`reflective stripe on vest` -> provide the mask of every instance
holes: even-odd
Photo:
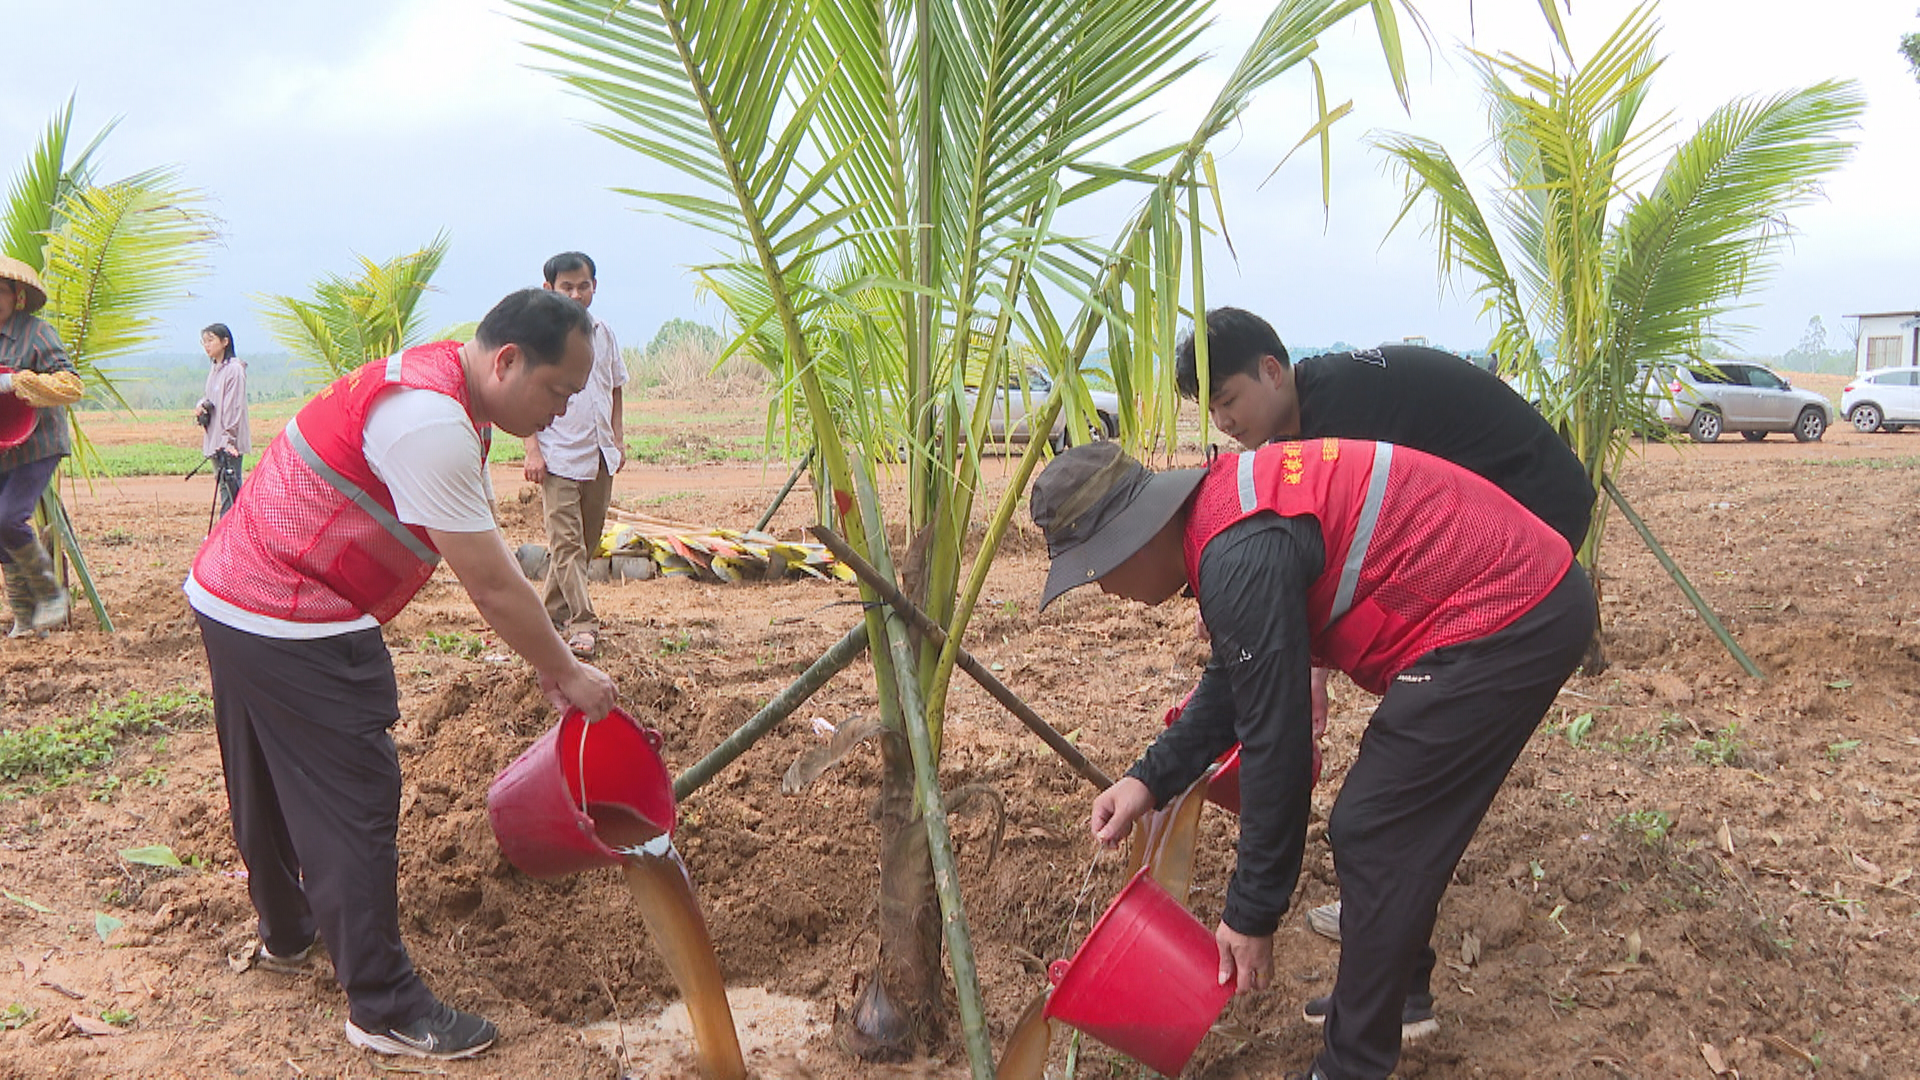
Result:
[[[336,471],[319,456],[299,430],[296,417],[288,421],[284,429],[288,442],[302,461],[330,486],[358,506],[384,531],[398,541],[425,564],[438,565],[440,556],[363,489]],[[399,359],[397,355],[388,363],[397,369]]]
[[[1351,607],[1362,569],[1386,493],[1391,461],[1394,447],[1389,443],[1376,443],[1373,466],[1366,495],[1351,539],[1329,616],[1329,625],[1343,617]]]
[[[1250,451],[1238,455],[1236,475],[1238,496],[1240,509],[1243,514],[1252,513],[1258,504],[1258,495],[1255,487],[1254,470],[1255,454]]]

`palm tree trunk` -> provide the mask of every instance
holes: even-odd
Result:
[[[874,965],[842,1027],[841,1039],[849,1051],[868,1061],[904,1061],[947,1040],[942,964],[942,927],[925,827],[915,811],[913,761],[905,735],[889,729],[880,739],[883,768],[881,787],[871,815],[879,828],[882,858],[877,925],[879,944]]]

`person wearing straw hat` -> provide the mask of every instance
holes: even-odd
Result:
[[[1236,864],[1217,931],[1221,981],[1244,993],[1272,985],[1272,934],[1289,907],[1303,858],[1311,782],[1310,672],[1315,663],[1345,671],[1360,687],[1382,695],[1330,814],[1328,830],[1343,890],[1345,940],[1311,1080],[1385,1080],[1400,1057],[1402,1006],[1431,972],[1428,943],[1450,875],[1509,770],[1583,654],[1596,617],[1593,593],[1565,540],[1485,478],[1413,448],[1356,440],[1316,439],[1279,443],[1213,460],[1204,468],[1151,473],[1111,442],[1078,446],[1053,460],[1035,483],[1030,506],[1052,558],[1040,606],[1085,583],[1122,598],[1158,605],[1191,587],[1212,637],[1213,657],[1188,707],[1121,779],[1094,800],[1089,827],[1101,844],[1119,844],[1141,816],[1187,789],[1235,741],[1241,748],[1241,818]]]
[[[570,653],[507,549],[492,515],[485,460],[493,427],[527,438],[561,414],[589,377],[592,324],[584,308],[560,294],[525,288],[502,299],[481,320],[471,341],[424,344],[357,368],[309,400],[269,445],[234,504],[198,550],[184,588],[199,624],[210,672],[216,725],[237,848],[246,862],[261,940],[233,959],[236,966],[298,971],[323,938],[349,1005],[344,1034],[351,1045],[384,1054],[458,1060],[485,1051],[498,1035],[492,1022],[441,1003],[416,972],[401,939],[397,884],[401,770],[389,729],[400,715],[395,670],[379,628],[402,611],[444,558],[492,629],[532,666],[547,700],[563,712],[575,706],[596,723],[615,705],[614,683]]]
[[[47,291],[32,267],[16,259],[0,256],[0,411],[33,412],[30,430],[21,415],[23,436],[0,445],[0,556],[8,602],[15,619],[9,637],[38,635],[66,620],[70,606],[69,594],[58,582],[50,554],[32,524],[32,514],[61,460],[72,451],[66,407],[84,396],[83,385],[54,328],[35,315],[47,303]]]

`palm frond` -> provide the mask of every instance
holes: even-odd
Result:
[[[310,382],[316,386],[325,384],[374,359],[391,355],[421,342],[425,326],[418,305],[450,248],[450,237],[443,231],[421,249],[378,263],[359,256],[360,272],[354,276],[330,275],[315,282],[310,299],[268,294],[256,299],[270,336],[303,362]]]
[[[80,189],[60,203],[58,228],[46,238],[44,276],[49,296],[47,313],[83,378],[106,390],[111,386],[97,365],[147,347],[159,338],[157,311],[185,297],[188,284],[204,272],[203,247],[215,238],[215,221],[205,209],[203,195],[183,185],[178,170],[160,168],[107,185]]]

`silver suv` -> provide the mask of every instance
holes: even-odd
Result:
[[[1663,371],[1667,388],[1656,410],[1670,428],[1688,432],[1696,442],[1715,442],[1724,431],[1738,431],[1749,441],[1759,441],[1771,432],[1791,432],[1798,442],[1819,441],[1832,421],[1833,407],[1823,395],[1793,388],[1785,378],[1760,364],[1719,360],[1698,368],[1676,367]]]
[[[993,442],[1027,442],[1030,436],[1028,417],[1029,407],[1037,408],[1050,394],[1053,384],[1048,375],[1039,368],[1027,367],[1022,374],[1009,373],[1002,385],[993,392],[994,401],[989,420],[989,434]],[[1095,438],[1113,438],[1119,434],[1119,398],[1111,392],[1091,390],[1089,396],[1094,412],[1090,422],[1098,426],[1091,432]],[[1056,417],[1048,440],[1057,452],[1067,446],[1066,417],[1063,409]],[[965,390],[965,409],[973,409],[979,391],[976,387],[968,386]]]

